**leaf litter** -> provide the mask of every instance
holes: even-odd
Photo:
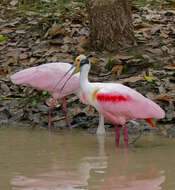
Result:
[[[18,71],[29,67],[51,62],[73,62],[74,58],[79,54],[85,53],[91,60],[93,66],[90,75],[90,81],[97,81],[108,82],[113,81],[122,83],[131,87],[160,104],[167,111],[167,116],[158,122],[158,124],[167,126],[172,125],[175,121],[175,112],[174,108],[175,102],[175,76],[174,72],[175,68],[175,39],[174,41],[175,29],[174,25],[175,17],[175,6],[169,1],[162,1],[155,7],[151,7],[150,1],[144,1],[146,6],[141,6],[141,1],[134,1],[132,7],[134,30],[137,44],[133,47],[116,52],[96,52],[86,48],[87,39],[89,34],[88,25],[88,18],[84,2],[77,0],[63,1],[57,6],[52,2],[43,1],[42,5],[39,3],[35,5],[21,4],[17,1],[11,0],[9,4],[6,0],[0,2],[0,77],[0,118],[7,118],[0,121],[0,124],[12,124],[25,126],[30,126],[47,127],[48,118],[49,96],[29,87],[14,86],[11,82],[9,76]],[[89,127],[94,124],[94,120],[98,121],[98,115],[96,111],[90,112],[86,105],[80,104],[78,98],[72,95],[67,97],[69,113],[72,122],[76,127],[77,116],[83,114],[83,121],[78,121],[83,123],[81,126]],[[65,117],[60,105],[54,109],[53,114],[54,119],[53,123],[53,127],[59,128],[66,127],[66,123],[61,120]]]

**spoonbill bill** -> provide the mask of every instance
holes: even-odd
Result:
[[[67,83],[64,88],[64,90],[60,91],[63,85],[69,78],[71,76],[72,72],[68,73],[71,68],[72,68],[72,65],[68,63],[58,62],[54,62],[56,63],[50,63],[44,64],[37,66],[28,68],[23,70],[16,73],[11,76],[11,80],[14,84],[21,85],[30,86],[36,88],[40,90],[46,90],[51,94],[53,98],[52,102],[50,106],[49,115],[49,129],[51,129],[51,112],[54,107],[56,104],[56,100],[61,99],[62,97],[63,101],[62,105],[65,112],[67,123],[70,129],[72,128],[71,125],[68,115],[67,111],[66,102],[66,96],[71,94],[73,93],[77,95],[83,103],[88,104],[89,104],[87,99],[85,95],[80,88],[79,77],[79,73],[75,74]],[[100,113],[99,118],[99,123],[97,131],[97,134],[102,135],[106,134],[105,133],[104,122],[104,117]],[[58,83],[59,79],[63,79],[59,85]]]
[[[85,95],[89,104],[95,107],[98,111],[100,113],[110,121],[114,124],[115,130],[115,143],[117,148],[119,145],[119,141],[120,135],[118,125],[122,126],[124,137],[124,147],[127,148],[128,146],[128,133],[125,125],[127,121],[132,120],[139,120],[143,119],[154,127],[156,126],[152,118],[159,119],[164,118],[165,114],[164,110],[160,108],[160,106],[155,103],[138,92],[124,85],[117,83],[93,83],[89,82],[88,78],[88,74],[90,70],[91,65],[89,61],[85,55],[80,55],[75,59],[76,67],[74,67],[74,73],[80,72],[80,78],[79,76],[80,83],[80,87]]]

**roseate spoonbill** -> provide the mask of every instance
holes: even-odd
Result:
[[[149,99],[145,97],[136,91],[128,87],[118,83],[92,83],[88,81],[88,75],[90,68],[90,63],[88,59],[84,55],[80,55],[75,60],[76,64],[76,68],[74,68],[74,73],[80,72],[80,87],[85,95],[89,104],[95,107],[98,111],[100,113],[110,121],[114,124],[115,130],[115,137],[116,147],[120,146],[119,145],[119,141],[120,135],[118,127],[119,124],[122,125],[124,136],[124,147],[127,148],[128,144],[128,135],[125,123],[130,120],[138,120],[143,119],[154,127],[155,124],[152,118],[160,119],[165,116],[165,112],[155,103]]]
[[[66,118],[69,128],[71,128],[70,119],[69,121],[66,105],[66,96],[71,94],[73,93],[77,95],[83,103],[88,104],[87,98],[80,88],[79,79],[79,73],[75,74],[67,84],[62,92],[60,92],[60,90],[65,81],[69,78],[71,73],[66,75],[66,73],[71,69],[72,65],[68,63],[59,62],[55,62],[57,63],[51,63],[43,64],[38,66],[25,69],[16,73],[11,76],[11,79],[14,84],[31,86],[40,90],[46,90],[53,96],[53,100],[50,107],[49,116],[49,130],[51,127],[51,111],[54,107],[56,103],[56,99],[58,99],[62,98],[63,100],[63,108],[65,112]],[[97,134],[102,135],[106,134],[105,133],[104,122],[104,117],[100,113],[99,118],[99,123],[97,131]],[[63,78],[65,79],[62,82],[58,84],[58,81]]]

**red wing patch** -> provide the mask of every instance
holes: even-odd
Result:
[[[131,98],[128,96],[124,97],[126,96],[111,94],[98,94],[97,96],[97,100],[104,102],[120,102],[124,101],[125,102],[130,100]]]

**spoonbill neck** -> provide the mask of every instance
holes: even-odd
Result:
[[[90,65],[85,65],[81,67],[80,74],[80,86],[83,90],[87,90],[85,89],[88,88],[90,85],[88,78],[88,74],[90,69]]]

